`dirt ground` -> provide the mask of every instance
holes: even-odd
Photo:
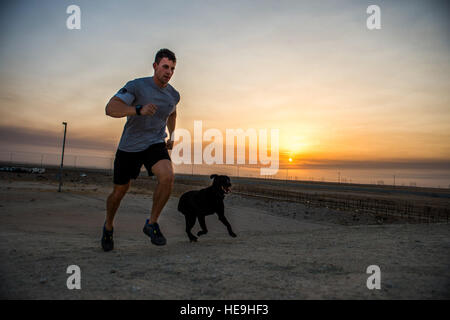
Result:
[[[1,173],[0,178],[0,298],[5,299],[290,299],[450,299],[450,225],[445,223],[433,224],[379,224],[370,216],[359,216],[357,221],[354,214],[322,208],[309,208],[298,204],[232,195],[225,199],[226,214],[238,237],[232,239],[215,216],[206,217],[209,233],[196,243],[190,243],[184,231],[184,217],[176,210],[179,194],[188,187],[177,185],[160,218],[161,228],[168,241],[167,246],[155,247],[141,231],[152,202],[151,190],[142,190],[137,183],[123,200],[115,222],[115,248],[113,252],[104,253],[100,245],[101,229],[105,215],[105,200],[111,189],[110,177],[80,182],[79,178],[66,181],[62,193],[57,192],[57,183],[47,178],[26,179],[26,174]],[[81,290],[68,290],[66,283],[69,276],[66,272],[69,265],[78,265],[81,271]],[[369,265],[378,265],[381,271],[381,289],[368,290],[366,283],[369,276],[366,272]],[[194,228],[195,233],[199,228],[198,223]],[[189,188],[198,189],[201,185]]]

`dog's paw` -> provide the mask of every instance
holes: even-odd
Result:
[[[200,230],[197,234],[197,236],[199,236],[207,234],[207,231]]]
[[[233,232],[230,232],[229,235],[234,238],[238,236]]]
[[[197,240],[198,238],[194,236],[193,236],[191,237],[190,238],[190,242],[197,242]]]

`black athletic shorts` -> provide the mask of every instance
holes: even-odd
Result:
[[[126,152],[118,149],[116,153],[114,164],[114,184],[121,185],[127,184],[132,179],[136,179],[139,175],[139,174],[143,164],[147,170],[149,177],[153,175],[151,170],[152,166],[160,160],[165,159],[171,160],[166,147],[166,143],[162,142],[162,143],[153,144],[144,151],[136,152]]]

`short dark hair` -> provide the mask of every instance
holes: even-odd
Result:
[[[170,50],[166,48],[163,48],[158,51],[155,57],[155,63],[159,64],[160,60],[163,58],[167,58],[172,61],[176,63],[176,58],[174,53]]]

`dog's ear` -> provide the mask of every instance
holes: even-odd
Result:
[[[210,174],[210,179],[213,179],[219,176],[216,174],[212,174],[211,176]]]

